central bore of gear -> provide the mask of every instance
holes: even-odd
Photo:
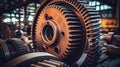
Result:
[[[42,32],[43,41],[44,40],[47,42],[51,42],[53,38],[54,34],[54,32],[52,26],[51,26],[48,24],[44,26]]]
[[[47,21],[46,23],[42,25],[41,36],[42,43],[47,46],[56,46],[57,41],[58,43],[59,35],[59,29],[57,25],[57,24],[52,21]]]

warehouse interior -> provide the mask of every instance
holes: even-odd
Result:
[[[120,67],[120,0],[0,0],[0,59],[1,59],[0,63],[0,67]]]

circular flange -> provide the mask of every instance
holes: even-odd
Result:
[[[40,32],[41,39],[42,41],[41,42],[47,46],[55,46],[55,45],[59,39],[59,29],[56,23],[55,22],[48,20],[50,21],[46,21],[46,23],[44,23],[40,26],[42,26],[42,30]]]

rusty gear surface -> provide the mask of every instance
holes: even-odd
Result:
[[[36,14],[33,25],[32,34],[33,38],[34,46],[38,48],[39,47],[41,47],[46,51],[52,54],[53,54],[61,59],[65,62],[69,64],[74,62],[78,60],[80,56],[84,53],[88,54],[87,55],[85,62],[82,64],[86,64],[89,60],[90,59],[90,62],[94,60],[94,57],[98,58],[99,39],[100,35],[100,19],[99,19],[100,17],[95,9],[88,5],[86,1],[70,0],[42,0],[41,3],[41,5]]]

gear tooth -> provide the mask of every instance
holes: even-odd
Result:
[[[78,42],[82,39],[81,38],[77,39],[72,39],[72,38],[68,41],[73,41]]]
[[[69,40],[70,43],[73,43],[80,42],[80,40]]]
[[[88,4],[83,4],[86,9],[96,9],[95,6],[92,6]]]
[[[94,19],[93,20],[97,18],[101,18],[100,17],[99,15],[91,15],[90,19]]]
[[[55,5],[56,7],[55,8],[59,10],[61,10],[61,8],[59,7],[57,7],[57,5]]]
[[[92,30],[88,30],[86,31],[87,33],[96,32],[100,29],[99,28],[95,30],[90,29]],[[99,34],[95,34],[93,35],[97,35]],[[100,31],[99,32],[100,34]]]
[[[63,61],[66,56],[66,54],[64,52],[63,55],[62,54],[61,58]]]
[[[76,48],[80,48],[78,47],[69,47],[71,48],[67,48],[67,50],[75,50]]]
[[[69,34],[74,35],[80,34],[82,32],[77,32],[79,31],[75,32],[69,32]]]
[[[79,11],[83,8],[83,4],[82,6],[78,1],[78,5],[77,6]]]
[[[97,10],[89,9],[86,10],[89,12],[99,12]]]
[[[54,8],[59,8],[55,5],[53,5]]]
[[[79,28],[77,27],[81,28],[81,25],[76,25],[80,23],[75,24],[71,23],[73,24],[68,23],[68,26],[69,24],[71,28],[76,27],[74,28]]]
[[[67,21],[69,22],[70,21],[79,21],[79,19],[74,17],[68,17]]]
[[[79,2],[77,0],[73,0],[73,3],[76,7],[76,2]]]
[[[58,8],[57,5],[52,5],[51,9],[52,8],[55,7],[53,8]]]
[[[80,25],[80,22],[78,21],[69,21],[69,23],[78,23],[76,24]]]
[[[85,19],[86,24],[97,23],[95,22],[101,23],[98,21],[100,21],[99,17],[98,19],[92,19],[91,21],[91,17],[90,19],[89,17]],[[97,18],[97,17],[96,16],[96,18]]]
[[[66,54],[67,53],[63,53],[63,58],[65,58]]]
[[[98,16],[99,12],[95,12],[84,11],[82,14],[85,20],[85,22],[86,22],[91,19],[93,19],[100,18],[99,14]],[[89,12],[89,14],[87,13]],[[90,16],[92,17],[89,17]]]
[[[74,3],[74,0],[69,0],[70,3]]]
[[[69,46],[74,46],[77,47],[81,44],[77,43],[69,43]],[[74,44],[75,45],[73,45],[73,44]]]
[[[61,55],[60,57],[58,57],[61,61],[63,59]]]
[[[94,24],[98,23],[101,24],[101,23],[98,18],[96,21],[92,22],[90,22],[90,20],[85,23],[87,25],[92,24],[96,23]]]
[[[96,30],[101,29],[101,27],[99,26],[92,29]]]
[[[84,11],[86,11],[86,8],[84,8],[83,4],[80,10],[81,15]]]
[[[84,17],[85,20],[83,21],[87,22],[91,20],[89,16],[91,16],[89,14],[85,14]]]
[[[79,25],[81,24],[79,23],[68,23],[68,25],[73,26],[77,26],[78,25],[79,27],[83,27]]]
[[[92,28],[95,27],[97,28],[100,24],[101,23],[93,23],[95,24],[87,25],[86,27],[88,30],[91,26]],[[99,27],[98,29],[100,29]]]
[[[80,34],[76,34],[78,35],[70,35],[70,37],[79,37],[83,35]]]
[[[98,31],[94,32],[96,31],[89,31],[88,35],[92,36],[101,32]],[[94,35],[94,33],[95,33],[95,34]]]
[[[71,36],[68,38],[73,39],[78,39],[82,37],[80,36]]]
[[[78,1],[74,1],[74,5],[77,6],[78,6]]]
[[[68,18],[68,22],[69,20],[73,21],[80,20],[76,17],[70,17],[72,16],[66,18]]]
[[[75,51],[73,50],[68,50],[70,51],[66,53],[69,53],[65,56],[68,57],[72,57],[70,56],[75,54]]]
[[[74,33],[72,34],[78,33],[78,34],[82,32],[81,30],[71,30],[70,34],[71,32],[71,34]]]
[[[83,21],[88,22],[90,19],[89,14],[85,14],[84,17],[85,20]]]
[[[95,19],[93,20],[87,20],[86,23],[87,24],[95,23],[100,21],[100,19]]]
[[[87,13],[89,12],[85,11],[81,14],[85,19]]]
[[[63,10],[59,7],[56,8],[61,11]]]
[[[54,7],[54,5],[49,5],[51,6],[45,8],[48,8],[46,9]]]

